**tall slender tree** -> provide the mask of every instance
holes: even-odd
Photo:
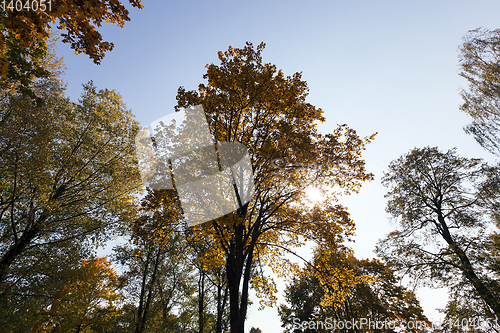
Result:
[[[124,294],[133,320],[128,323],[134,333],[158,332],[168,329],[173,332],[183,332],[187,326],[195,326],[192,319],[186,322],[181,318],[187,304],[192,299],[195,288],[193,270],[185,254],[187,245],[183,230],[180,206],[175,191],[149,191],[142,201],[140,212],[140,217],[131,224],[127,234],[131,241],[126,245],[114,247],[114,257],[121,266],[126,283]],[[174,312],[175,308],[180,308],[178,316]]]
[[[480,160],[458,157],[454,149],[443,153],[436,148],[427,147],[420,149],[416,148],[406,155],[392,162],[382,181],[389,189],[387,210],[397,221],[398,229],[390,233],[378,246],[377,251],[385,260],[410,273],[413,277],[432,284],[454,286],[463,279],[469,284],[485,304],[498,318],[500,314],[500,293],[498,275],[494,273],[488,259],[491,249],[489,234],[495,218],[498,217],[498,188],[499,170],[484,163]]]
[[[465,129],[467,133],[473,135],[477,142],[486,149],[492,153],[500,157],[500,30],[475,29],[468,32],[460,49],[460,64],[461,68],[460,75],[467,80],[469,84],[468,89],[463,89],[461,93],[464,102],[460,109],[472,117],[472,124],[468,125]]]

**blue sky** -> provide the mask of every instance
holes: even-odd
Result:
[[[92,79],[98,88],[116,89],[144,127],[173,110],[178,86],[194,90],[202,80],[206,63],[218,63],[217,52],[230,46],[242,48],[247,40],[256,45],[263,41],[268,45],[263,53],[263,60],[274,64],[288,75],[301,71],[310,88],[308,102],[324,109],[327,121],[319,127],[324,134],[344,122],[364,137],[378,131],[376,139],[366,151],[367,168],[376,174],[376,180],[364,186],[360,194],[341,199],[341,203],[347,205],[357,225],[356,243],[352,245],[359,258],[371,257],[376,241],[394,228],[385,212],[385,190],[380,184],[380,177],[390,161],[404,154],[414,147],[439,146],[443,151],[456,146],[462,156],[484,158],[489,161],[495,160],[461,129],[470,121],[459,109],[461,102],[459,92],[467,83],[458,74],[458,47],[468,30],[480,27],[491,29],[500,28],[500,1],[269,1],[161,1],[143,0],[144,10],[130,9],[131,20],[122,29],[107,24],[100,29],[105,39],[114,42],[115,46],[98,67],[84,55],[74,55],[68,45],[59,45],[58,54],[65,57],[68,94],[76,100],[81,92],[81,84]],[[258,312],[255,304],[250,310],[247,328],[258,325],[264,333],[282,331],[276,309]],[[418,294],[429,318],[440,318],[435,307],[444,307],[447,293],[421,289]]]

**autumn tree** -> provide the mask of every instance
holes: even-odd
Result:
[[[88,244],[82,245],[77,242],[65,241],[52,246],[40,249],[31,257],[23,261],[23,265],[16,265],[17,283],[3,284],[0,296],[0,326],[5,333],[26,332],[64,332],[86,328],[95,332],[111,332],[116,326],[117,318],[122,315],[122,310],[118,303],[120,303],[119,278],[105,258],[94,258]]]
[[[33,105],[31,101],[18,94],[4,94],[0,111],[1,169],[1,226],[0,279],[3,283],[10,278],[11,266],[35,249],[44,247],[71,239],[76,240],[91,234],[95,237],[103,236],[107,228],[130,217],[133,200],[133,194],[140,184],[132,144],[133,137],[138,126],[129,110],[125,108],[120,96],[113,91],[96,89],[93,83],[84,85],[84,90],[79,103],[72,103],[64,97],[62,88],[53,85],[42,96],[45,102],[42,106]]]
[[[64,271],[56,291],[52,296],[52,301],[46,313],[42,313],[38,316],[37,324],[32,330],[35,332],[114,332],[116,318],[122,311],[116,306],[120,299],[119,288],[120,283],[119,277],[105,257],[84,260],[79,266]],[[38,318],[47,318],[41,322]]]
[[[227,51],[219,53],[220,65],[207,65],[206,83],[200,84],[197,90],[189,91],[180,86],[177,97],[177,108],[202,105],[215,142],[237,142],[246,146],[250,155],[254,179],[254,195],[249,203],[240,205],[237,211],[208,223],[194,227],[195,231],[212,236],[217,241],[216,255],[224,259],[229,291],[230,323],[232,333],[243,333],[247,310],[250,281],[258,288],[272,292],[272,280],[252,278],[252,264],[270,265],[278,276],[288,276],[293,272],[298,272],[298,265],[284,257],[309,240],[321,244],[326,248],[334,248],[353,232],[353,224],[345,208],[335,203],[336,192],[355,193],[363,181],[372,179],[372,175],[366,172],[361,154],[367,143],[374,137],[360,138],[354,130],[344,125],[333,128],[330,133],[323,135],[318,132],[316,123],[325,121],[322,110],[306,102],[308,88],[300,73],[286,76],[272,64],[262,62],[261,52],[266,47],[263,43],[256,47],[248,43],[241,49],[229,47]],[[305,204],[303,190],[309,186],[324,187],[332,190],[330,200],[314,208]]]
[[[113,49],[113,43],[104,40],[99,30],[103,22],[115,24],[122,28],[126,21],[130,20],[128,11],[120,1],[114,0],[92,1],[62,0],[52,1],[36,0],[14,1],[4,1],[5,8],[0,13],[0,84],[3,88],[14,87],[18,84],[26,90],[32,78],[47,76],[50,72],[39,63],[47,51],[47,39],[54,24],[62,32],[63,42],[69,43],[76,53],[85,53],[98,65],[106,53]],[[128,0],[133,7],[142,8],[141,0]],[[23,5],[22,11],[16,8],[19,4]],[[29,5],[29,9],[24,7]]]
[[[216,241],[208,234],[190,230],[187,232],[188,240],[186,251],[188,259],[196,271],[198,282],[197,302],[198,332],[212,332],[219,333],[226,332],[229,323],[228,306],[228,288],[227,275],[225,269],[223,257],[217,247]]]
[[[128,326],[132,332],[139,333],[168,331],[173,332],[186,332],[194,326],[193,313],[189,305],[195,290],[195,278],[193,274],[193,269],[185,254],[187,245],[184,232],[187,228],[183,224],[180,205],[176,193],[172,191],[148,190],[147,194],[142,198],[139,218],[128,226],[126,236],[130,240],[127,244],[114,247],[114,259],[121,266],[126,283],[124,290],[126,307],[130,313]],[[174,314],[174,309],[178,309],[178,314]]]
[[[464,102],[460,109],[472,117],[472,123],[465,128],[466,132],[474,136],[478,143],[493,154],[500,155],[500,35],[500,29],[494,30],[476,29],[468,32],[460,49],[460,64],[461,68],[460,75],[466,79],[469,84],[468,89],[462,90],[461,95]]]
[[[6,89],[0,89],[0,300],[3,310],[9,313],[2,318],[10,318],[18,324],[29,323],[31,317],[44,312],[51,304],[60,280],[67,270],[75,268],[85,260],[93,257],[96,245],[101,244],[123,225],[135,219],[135,195],[140,185],[140,179],[134,154],[133,142],[138,125],[118,94],[108,90],[99,90],[91,83],[86,84],[80,100],[74,103],[64,96],[63,84],[56,76],[32,82],[30,87],[40,100],[36,102],[21,93]]]
[[[392,162],[383,178],[383,184],[389,188],[387,211],[394,217],[399,229],[390,233],[378,246],[377,252],[391,263],[415,277],[432,285],[443,285],[454,286],[463,279],[492,313],[498,318],[500,314],[500,294],[498,272],[495,274],[490,257],[492,245],[489,235],[494,219],[498,218],[498,197],[499,173],[497,168],[491,167],[479,160],[459,157],[453,149],[444,153],[435,148],[428,147],[420,149],[416,148],[409,153]]]
[[[154,190],[147,188],[147,195],[143,198],[140,212],[141,216],[132,224],[128,234],[131,240],[127,245],[115,247],[114,259],[122,266],[126,280],[126,298],[135,319],[130,325],[138,332],[156,332],[167,328],[173,331],[225,332],[228,325],[228,287],[222,257],[215,261],[214,240],[188,229],[182,217],[180,203],[176,191],[170,190]],[[174,309],[178,309],[178,314],[174,314]]]
[[[467,280],[462,279],[460,282],[450,288],[449,295],[449,300],[444,310],[445,317],[441,324],[442,331],[448,333],[470,332],[479,333],[500,332],[500,325],[494,314],[486,303],[481,298]]]
[[[0,283],[0,326],[5,333],[27,332],[41,328],[46,328],[49,323],[59,318],[56,313],[47,311],[58,301],[63,302],[60,291],[61,286],[69,284],[83,261],[92,257],[92,253],[89,249],[88,244],[81,244],[68,241],[55,244],[53,246],[33,251],[31,256],[27,258],[15,267],[15,278],[12,283]]]
[[[396,332],[410,321],[414,323],[420,322],[420,329],[410,329],[411,332],[425,331],[425,326],[430,327],[431,323],[426,318],[415,294],[400,285],[400,280],[391,268],[378,260],[358,260],[349,252],[337,252],[329,255],[328,260],[332,261],[334,265],[343,267],[354,271],[356,275],[369,277],[363,282],[349,285],[345,285],[347,297],[342,301],[325,306],[324,301],[325,290],[328,286],[323,285],[311,267],[305,266],[301,271],[298,277],[295,277],[287,287],[285,294],[286,304],[282,304],[279,309],[282,325],[289,332],[297,333],[302,332],[323,332],[331,331],[324,327],[313,328],[306,324],[300,327],[305,322],[321,322],[326,323],[328,318],[337,322],[358,321],[362,318],[369,319],[373,322],[388,322],[393,323],[394,330],[388,329],[383,332]],[[362,328],[349,330],[349,332],[374,332],[378,330],[366,326]]]

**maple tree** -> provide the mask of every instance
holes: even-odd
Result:
[[[5,332],[48,331],[70,325],[81,319],[81,327],[91,325],[94,332],[106,332],[111,330],[121,310],[112,306],[103,308],[87,298],[85,304],[78,300],[101,289],[101,300],[116,298],[119,294],[114,273],[105,259],[95,259],[94,249],[121,228],[121,224],[135,219],[135,195],[140,184],[140,180],[132,144],[138,124],[117,93],[109,90],[97,90],[92,83],[84,85],[84,91],[79,102],[71,102],[65,95],[64,85],[60,78],[63,67],[62,61],[55,56],[54,47],[50,47],[40,64],[54,75],[29,82],[29,89],[37,96],[36,100],[19,91],[0,87],[0,325]],[[77,308],[91,315],[92,319],[83,316],[69,318]],[[99,288],[98,276],[107,281],[113,281],[106,290]],[[84,294],[68,303],[71,296],[78,294],[80,289]],[[57,311],[56,300],[60,306]]]
[[[210,256],[225,266],[228,281],[231,333],[243,332],[248,303],[248,290],[251,283],[261,295],[266,295],[267,304],[273,304],[274,284],[271,279],[252,273],[253,268],[269,264],[276,274],[282,277],[298,271],[298,265],[284,256],[309,240],[323,245],[327,249],[334,249],[353,233],[354,225],[344,207],[335,203],[336,192],[349,193],[357,192],[363,181],[372,179],[372,175],[366,171],[361,154],[365,147],[375,136],[360,138],[354,130],[344,125],[332,129],[331,133],[323,135],[316,130],[316,123],[325,121],[322,110],[306,102],[308,89],[299,72],[287,77],[273,65],[262,62],[261,53],[265,46],[263,42],[255,48],[250,42],[240,49],[229,47],[227,51],[219,53],[220,65],[207,65],[207,72],[204,76],[208,83],[199,85],[198,90],[188,91],[180,86],[177,96],[178,103],[176,108],[201,105],[205,111],[210,130],[216,142],[239,142],[248,148],[254,176],[254,195],[250,202],[240,206],[236,212],[207,223],[194,227],[194,231],[212,237],[217,245]],[[310,185],[331,189],[330,199],[313,208],[305,203],[303,190]]]
[[[62,285],[69,283],[69,279],[75,278],[75,271],[85,259],[93,257],[86,244],[73,243],[69,241],[59,243],[33,251],[20,262],[15,265],[15,279],[0,284],[0,326],[3,332],[10,333],[30,331],[37,327],[45,327],[44,323],[48,323],[56,314],[47,311],[54,302]]]
[[[42,77],[51,74],[40,63],[47,50],[47,41],[53,24],[57,23],[56,28],[62,31],[63,42],[70,44],[77,54],[82,53],[86,54],[98,65],[106,52],[113,49],[113,43],[104,40],[98,29],[103,22],[110,23],[123,27],[125,21],[130,21],[129,12],[121,2],[117,0],[83,1],[79,0],[59,0],[46,3],[45,9],[40,6],[40,1],[27,0],[22,2],[23,6],[27,4],[32,8],[35,1],[39,10],[16,10],[8,7],[10,2],[6,1],[6,8],[0,12],[0,86],[5,87],[15,87],[17,83],[26,90],[31,79],[35,77]],[[142,8],[141,0],[128,0],[133,7]]]
[[[407,272],[417,280],[425,281],[432,285],[443,285],[454,286],[462,280],[467,282],[491,313],[499,317],[500,313],[499,280],[494,265],[495,259],[491,257],[493,245],[490,231],[498,217],[499,170],[484,163],[479,159],[471,159],[458,156],[454,149],[443,153],[434,147],[416,148],[406,155],[390,163],[388,172],[384,175],[383,182],[389,189],[387,211],[397,220],[399,228],[388,235],[377,247],[377,251],[386,261]]]

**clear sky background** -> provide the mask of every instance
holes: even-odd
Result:
[[[217,52],[226,50],[228,46],[243,47],[247,40],[256,45],[263,41],[267,45],[263,53],[263,60],[274,64],[288,75],[301,71],[310,88],[308,102],[323,109],[327,120],[319,129],[324,133],[333,130],[337,124],[347,124],[364,137],[378,131],[377,139],[368,146],[365,155],[368,170],[375,173],[377,179],[365,185],[360,194],[341,199],[341,203],[348,206],[357,227],[356,243],[352,245],[358,258],[373,257],[375,243],[395,227],[385,210],[385,189],[380,184],[380,179],[389,162],[406,153],[414,147],[437,146],[443,151],[456,146],[460,155],[467,157],[480,157],[493,162],[494,158],[461,130],[470,120],[458,109],[461,103],[460,88],[466,88],[467,82],[458,75],[458,48],[468,30],[480,27],[491,29],[500,28],[500,1],[346,1],[191,1],[143,0],[144,10],[130,9],[131,21],[122,29],[107,24],[101,30],[105,40],[114,42],[115,46],[98,67],[84,55],[75,55],[67,45],[60,43],[57,53],[65,59],[69,95],[75,101],[82,91],[81,84],[93,80],[96,87],[117,90],[143,126],[173,111],[177,89],[180,85],[190,90],[202,82],[206,63],[218,63]],[[283,331],[276,309],[259,310],[256,298],[250,310],[246,327],[260,327],[264,333]],[[435,309],[446,305],[446,291],[420,289],[418,294],[427,315],[431,320],[443,317]]]

